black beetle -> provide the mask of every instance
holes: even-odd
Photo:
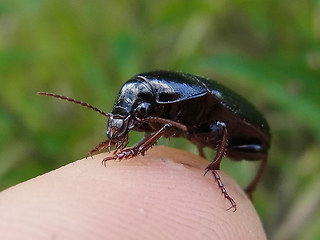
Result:
[[[268,123],[252,104],[237,94],[225,87],[206,78],[185,73],[170,71],[153,71],[139,74],[133,77],[123,85],[114,104],[113,113],[106,113],[86,103],[73,99],[55,94],[42,92],[38,94],[50,96],[70,101],[90,108],[104,115],[109,117],[106,133],[109,139],[101,143],[86,155],[91,155],[105,149],[111,150],[111,146],[116,147],[113,156],[105,158],[101,163],[106,164],[107,160],[118,159],[127,159],[146,152],[161,137],[184,137],[197,145],[200,155],[204,157],[203,148],[208,147],[216,149],[217,153],[213,161],[205,170],[205,174],[211,170],[223,194],[231,203],[231,208],[236,209],[236,202],[228,195],[216,170],[220,170],[220,162],[225,155],[234,160],[262,160],[259,168],[255,177],[245,190],[250,197],[261,177],[267,162],[267,154],[270,144],[270,136]],[[145,137],[131,148],[125,148],[129,142],[128,135],[130,130],[142,131],[146,133]]]

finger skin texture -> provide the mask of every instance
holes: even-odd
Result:
[[[53,171],[10,188],[0,193],[0,239],[42,239],[171,239],[266,239],[263,228],[252,204],[240,187],[227,175],[219,171],[220,176],[228,192],[237,203],[237,212],[225,210],[230,207],[230,202],[224,198],[213,177],[210,173],[203,177],[204,168],[208,165],[207,161],[193,154],[180,150],[164,147],[154,147],[147,152],[144,157],[140,156],[127,160],[117,161],[108,161],[106,168],[100,164],[102,159],[109,154],[103,153],[87,159],[80,160]]]

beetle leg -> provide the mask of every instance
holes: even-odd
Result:
[[[112,145],[113,146],[115,146],[114,154],[120,150],[120,151],[125,148],[128,145],[129,139],[127,134],[125,137],[117,142],[112,141],[110,140],[106,140],[102,142],[101,142],[93,149],[86,154],[86,158],[91,157],[92,157],[92,155],[101,151],[105,149],[108,149],[108,153],[109,151],[110,153]]]
[[[123,139],[116,143],[114,152],[112,153],[115,154],[119,151],[121,151],[127,146],[129,142],[129,138],[127,134]],[[109,151],[110,153],[110,150]]]
[[[226,155],[228,137],[227,136],[227,129],[225,124],[220,122],[217,122],[217,126],[221,127],[222,135],[221,140],[218,147],[217,146],[217,151],[216,155],[214,159],[208,166],[205,170],[205,174],[210,170],[218,170],[220,169],[220,165],[222,158]]]
[[[220,126],[222,130],[222,135],[220,143],[218,147],[217,148],[217,152],[215,157],[213,161],[206,167],[204,175],[209,171],[211,171],[214,177],[217,182],[220,189],[225,198],[228,199],[231,204],[231,205],[227,210],[234,208],[234,211],[236,211],[236,204],[234,200],[230,196],[227,192],[217,171],[215,171],[220,169],[220,165],[222,158],[226,155],[228,137],[227,136],[227,129],[225,124],[220,122],[217,122],[217,126]]]
[[[102,142],[101,142],[93,149],[86,154],[86,158],[90,157],[88,156],[92,157],[92,155],[101,151],[108,148],[109,153],[110,151],[111,145],[113,145],[115,144],[110,141],[110,140],[106,140]]]
[[[143,155],[151,146],[155,144],[158,139],[162,136],[172,127],[171,124],[165,124],[162,128],[152,135],[147,136],[135,145],[133,147],[120,150],[120,151],[112,156],[104,158],[102,161],[102,164],[106,165],[106,162],[110,160],[115,160],[128,159],[136,156],[140,154]]]
[[[172,126],[177,128],[183,131],[188,131],[188,130],[187,126],[178,122],[168,119],[166,119],[158,117],[148,117],[140,119],[141,122],[156,122],[160,123],[169,124]]]
[[[229,209],[234,208],[234,213],[237,210],[236,203],[233,199],[227,192],[218,173],[216,172],[218,171],[212,170],[213,175],[216,180],[221,191],[225,198],[228,199],[231,204],[231,206],[226,210],[231,210]]]
[[[199,146],[198,144],[197,148],[200,156],[204,158],[206,158],[205,155],[204,151],[203,150],[203,146]]]
[[[250,183],[245,189],[245,191],[250,199],[252,199],[252,193],[255,189],[257,185],[261,178],[267,163],[267,158],[263,159],[260,165],[256,175],[252,181]]]

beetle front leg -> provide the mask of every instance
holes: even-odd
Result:
[[[236,211],[236,203],[230,196],[227,192],[217,171],[215,171],[220,169],[220,165],[222,158],[226,155],[228,137],[227,136],[227,129],[225,124],[221,122],[217,122],[215,127],[219,127],[222,131],[222,135],[219,146],[217,148],[217,152],[215,157],[213,161],[206,167],[204,175],[209,171],[211,171],[213,175],[216,180],[221,191],[225,198],[228,199],[231,204],[231,205],[227,210],[234,208],[234,211]]]
[[[114,156],[107,157],[102,160],[102,164],[106,165],[106,162],[110,160],[118,160],[131,158],[136,156],[140,154],[143,155],[151,146],[155,144],[157,140],[167,132],[172,126],[169,124],[165,124],[162,128],[152,135],[145,136],[142,140],[132,147],[130,148],[123,149],[113,155]]]
[[[101,151],[105,149],[107,149],[109,153],[111,151],[111,147],[115,146],[115,148],[114,153],[115,153],[120,150],[124,149],[127,145],[129,141],[128,135],[127,134],[124,138],[116,142],[110,140],[106,140],[102,142],[101,142],[93,149],[86,154],[86,158],[91,157],[92,157],[92,155]]]
[[[111,149],[111,145],[113,145],[115,144],[110,141],[111,140],[106,140],[102,142],[101,142],[93,149],[86,154],[86,158],[91,157],[92,157],[92,155],[101,151],[105,149],[109,149],[108,150],[109,153]]]

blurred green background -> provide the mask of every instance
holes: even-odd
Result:
[[[113,102],[122,84],[134,74],[155,69],[172,69],[210,77],[235,90],[252,102],[264,113],[272,129],[272,147],[270,151],[268,168],[260,185],[254,195],[254,203],[270,239],[320,239],[320,160],[320,81],[320,1],[274,0],[264,1],[242,0],[225,1],[193,0],[132,1],[30,0],[1,0],[0,5],[0,184],[1,190],[81,158],[99,142],[106,139],[105,133],[106,119],[94,112],[66,102],[36,95],[36,91],[50,91],[79,99],[92,104],[107,112],[112,110]],[[257,164],[245,162],[237,163],[225,159],[222,168],[237,179],[243,187],[253,174]],[[159,143],[196,152],[195,147],[183,140],[163,140]],[[138,141],[142,134],[131,134],[131,143]]]

